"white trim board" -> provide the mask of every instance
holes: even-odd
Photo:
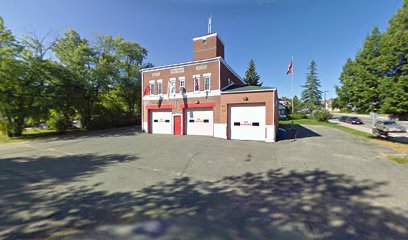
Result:
[[[201,64],[206,63],[215,62],[220,60],[222,58],[220,57],[214,57],[216,58],[211,58],[209,59],[192,61],[188,62],[173,64],[166,65],[149,68],[147,68],[140,70],[142,73],[145,72],[149,72],[154,71],[167,69],[174,68],[182,66],[188,66]]]
[[[245,90],[241,91],[225,92],[221,92],[221,94],[227,94],[242,93],[258,92],[265,92],[272,91],[276,91],[276,88],[270,88],[272,89],[268,89],[252,90]]]
[[[175,68],[182,66],[188,66],[197,65],[201,64],[214,62],[219,61],[221,62],[244,84],[243,79],[230,67],[222,57],[217,57],[213,58],[202,60],[193,61],[175,64],[165,65],[151,68],[147,68],[140,70],[141,72],[142,73],[168,69]],[[219,63],[219,70],[220,68],[221,67]],[[221,79],[221,76],[218,77]]]
[[[224,42],[218,33],[211,33],[213,34],[202,35],[204,36],[195,37],[194,36],[193,41],[199,40],[203,40],[208,38],[211,37],[218,36],[218,38],[222,43],[225,47],[225,43]]]
[[[222,93],[218,90],[213,90],[209,91],[205,91],[193,92],[188,92],[185,94],[176,93],[174,96],[173,93],[170,97],[170,99],[174,99],[191,98],[203,98],[213,96],[220,96],[221,94]],[[143,101],[147,101],[160,100],[160,96],[156,95],[147,95],[143,97]],[[161,96],[162,99],[164,100],[168,100],[168,98],[166,97]]]

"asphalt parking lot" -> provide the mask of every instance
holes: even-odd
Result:
[[[229,141],[208,137],[152,135],[139,133],[136,128],[126,128],[77,134],[37,141],[4,144],[0,144],[0,239],[85,239],[89,238],[106,239],[408,239],[408,167],[386,160],[387,155],[394,153],[391,149],[331,128],[315,126],[306,128],[300,127],[297,141],[285,140],[273,143],[238,141]]]

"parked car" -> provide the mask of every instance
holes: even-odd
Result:
[[[345,116],[341,116],[341,118],[340,116],[338,120],[341,122],[346,122],[349,117]]]
[[[82,128],[82,124],[81,124],[80,120],[73,120],[71,126],[73,128],[78,128],[76,129]]]
[[[394,121],[393,120],[389,120],[387,121],[377,121],[374,125],[374,129],[373,127],[372,131],[375,136],[379,136],[379,135],[387,137],[388,135],[388,133],[405,133],[406,131],[406,129],[402,126],[398,124]]]
[[[48,124],[44,123],[40,123],[39,125],[38,123],[38,127],[41,129],[50,129],[50,126]]]
[[[356,117],[351,117],[347,118],[345,122],[349,123],[350,124],[364,124],[360,118]]]
[[[303,109],[296,112],[302,112],[308,114],[310,114],[312,112],[308,109]]]

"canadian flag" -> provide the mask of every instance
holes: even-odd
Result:
[[[149,86],[145,86],[147,87],[145,88],[143,96],[145,96],[149,94],[151,89],[150,88]]]
[[[293,61],[292,59],[288,67],[287,74],[287,75],[291,73],[292,73]]]

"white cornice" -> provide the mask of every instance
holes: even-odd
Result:
[[[258,92],[263,92],[274,91],[278,90],[275,88],[270,88],[268,89],[249,90],[235,91],[226,91],[228,92],[224,91],[220,93],[222,94],[227,94],[242,93]]]
[[[220,57],[216,57],[214,58],[192,61],[188,62],[173,64],[160,66],[149,68],[142,69],[141,72],[149,72],[154,71],[167,69],[179,67],[183,66],[187,66],[200,64],[218,61],[223,58]]]
[[[199,40],[203,40],[208,38],[211,37],[217,36],[220,41],[221,41],[224,46],[225,46],[225,43],[224,42],[219,35],[220,34],[214,33],[210,34],[209,34],[193,38],[193,41]]]

